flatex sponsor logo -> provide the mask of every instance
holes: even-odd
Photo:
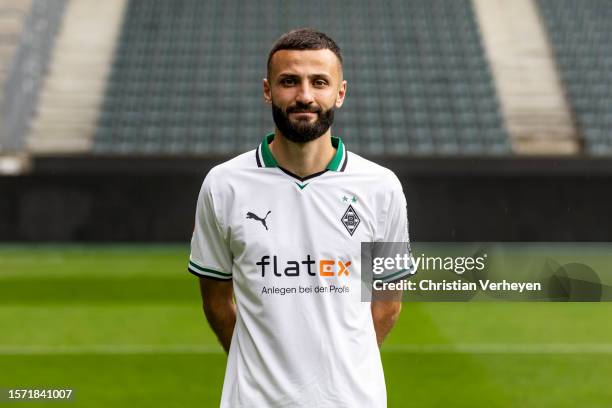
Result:
[[[338,259],[327,259],[315,260],[309,253],[303,260],[297,260],[279,261],[278,256],[274,255],[273,256],[267,255],[262,256],[260,261],[256,262],[258,269],[261,273],[261,277],[269,276],[284,277],[314,276],[329,277],[348,277],[350,274],[350,268],[352,263],[350,260],[346,261]]]

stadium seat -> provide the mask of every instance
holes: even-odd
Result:
[[[124,21],[94,145],[94,151],[133,154],[233,154],[252,148],[273,124],[268,108],[261,99],[261,78],[265,76],[265,65],[268,49],[280,33],[296,27],[312,26],[328,33],[338,41],[345,55],[344,68],[349,87],[347,102],[336,116],[335,131],[345,139],[351,150],[366,154],[413,155],[510,154],[509,143],[499,115],[495,91],[483,50],[470,0],[392,0],[384,9],[364,0],[355,1],[349,9],[336,2],[289,2],[278,0],[264,0],[255,4],[230,2],[203,2],[199,0],[130,0]],[[363,31],[364,25],[380,28],[374,31]]]
[[[612,13],[609,2],[602,0],[592,0],[577,2],[570,0],[538,0],[539,9],[551,40],[561,74],[575,117],[576,124],[584,138],[585,152],[596,155],[612,155],[612,132],[609,132],[612,107],[612,27],[609,23]]]

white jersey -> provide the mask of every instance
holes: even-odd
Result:
[[[232,280],[237,308],[237,317],[230,348],[221,401],[221,407],[386,407],[386,393],[384,376],[369,303],[361,301],[360,260],[360,243],[383,241],[408,242],[406,203],[399,180],[391,171],[346,150],[340,138],[331,138],[337,153],[325,171],[302,179],[279,167],[273,157],[268,146],[275,135],[269,134],[257,149],[241,155],[212,169],[204,180],[199,196],[189,266],[192,274],[213,279]],[[399,279],[411,273],[407,270],[380,278],[390,280]]]

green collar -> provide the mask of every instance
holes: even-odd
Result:
[[[326,168],[332,171],[343,171],[344,169],[342,165],[346,161],[344,144],[340,138],[331,136],[332,147],[336,148],[336,153]],[[275,136],[273,132],[266,135],[263,139],[260,145],[261,158],[262,158],[264,167],[278,167],[278,164],[271,153],[269,145],[273,140]]]

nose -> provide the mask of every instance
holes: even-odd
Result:
[[[314,102],[314,96],[311,88],[307,81],[304,81],[304,82],[300,88],[298,93],[296,97],[296,102],[300,103],[304,105],[308,105]]]

